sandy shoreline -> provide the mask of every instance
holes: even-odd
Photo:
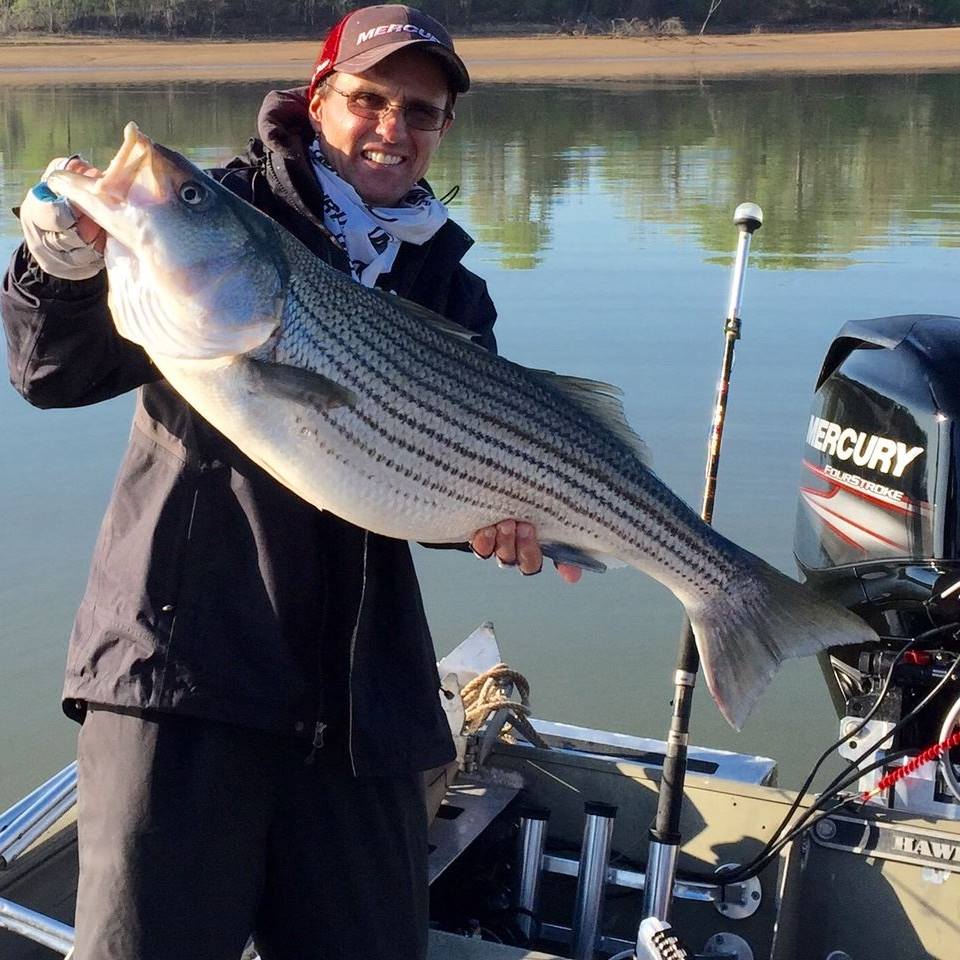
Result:
[[[702,78],[772,73],[877,73],[960,70],[960,27],[935,29],[877,30],[842,33],[767,33],[724,36],[665,38],[546,37],[466,38],[456,42],[476,82],[620,82],[653,78]],[[184,80],[296,80],[308,76],[318,45],[312,41],[212,43],[204,42],[158,42],[79,38],[38,43],[0,43],[0,84],[85,83]]]

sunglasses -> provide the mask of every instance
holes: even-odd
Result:
[[[346,99],[347,108],[353,115],[367,119],[379,119],[392,108],[402,112],[406,125],[421,131],[435,131],[441,129],[445,122],[453,118],[453,113],[448,110],[417,101],[409,103],[394,103],[383,96],[372,92],[359,90],[347,93],[339,90],[328,81],[324,86]]]

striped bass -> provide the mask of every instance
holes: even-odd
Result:
[[[689,615],[710,691],[726,719],[738,729],[783,659],[876,637],[859,618],[829,604],[710,528],[645,465],[642,444],[627,424],[617,390],[607,385],[525,368],[481,349],[458,326],[394,296],[361,286],[320,261],[288,232],[172,151],[152,142],[130,123],[117,156],[99,180],[60,171],[49,176],[49,185],[105,228],[110,310],[120,334],[143,346],[167,380],[200,414],[280,482],[311,503],[366,529],[391,537],[437,543],[466,541],[478,530],[510,517],[534,525],[547,556],[588,566],[628,563],[672,589]]]

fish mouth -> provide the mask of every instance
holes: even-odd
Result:
[[[141,218],[127,216],[130,210],[166,202],[171,194],[171,188],[178,179],[186,179],[186,175],[177,178],[176,166],[152,140],[140,131],[136,123],[131,121],[125,125],[122,145],[102,175],[94,177],[63,171],[51,173],[47,181],[50,189],[64,197],[74,206],[93,220],[106,231],[108,237],[128,247],[143,239],[136,229]]]
[[[126,124],[123,134],[124,139],[117,153],[100,179],[99,190],[119,202],[127,198],[143,167],[151,167],[150,161],[153,153],[153,142],[140,131],[136,123],[132,121]]]

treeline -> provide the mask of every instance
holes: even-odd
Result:
[[[706,21],[711,29],[748,29],[789,25],[875,21],[949,23],[960,19],[960,0],[779,0],[775,4],[767,0],[422,0],[416,5],[447,23],[456,33],[510,27],[572,33],[660,33],[664,24],[672,24],[666,31],[699,30]],[[289,37],[318,35],[358,3],[341,0],[0,0],[0,34],[27,31],[51,33],[101,32],[124,35],[153,34],[175,36],[244,37],[258,36]]]

